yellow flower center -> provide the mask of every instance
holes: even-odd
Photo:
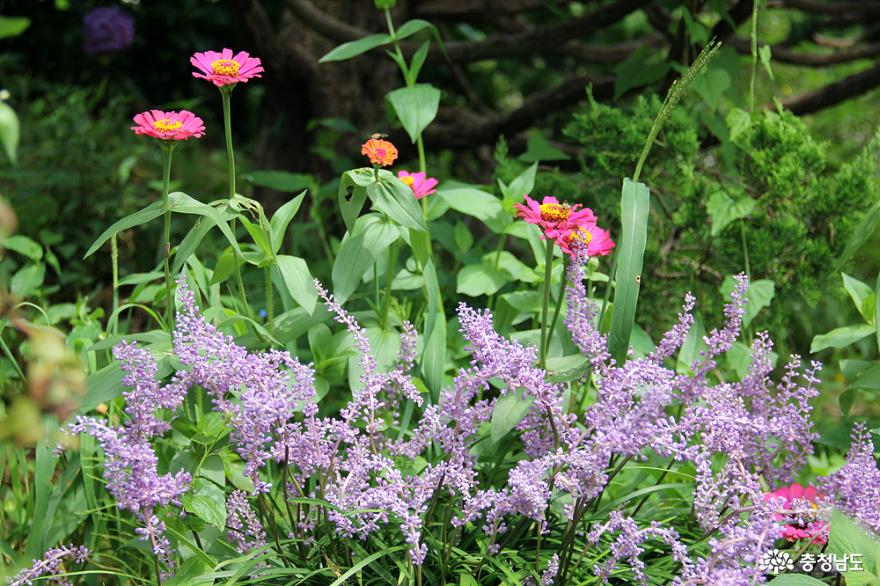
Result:
[[[167,118],[163,118],[153,122],[153,127],[161,132],[167,132],[174,131],[182,127],[182,123],[178,120],[172,121]]]
[[[410,187],[413,187],[415,180],[412,176],[405,176],[401,178],[401,181]]]
[[[240,67],[239,63],[231,59],[219,59],[212,62],[211,65],[213,72],[218,75],[230,76],[234,76],[238,74]]]
[[[572,232],[568,240],[573,243],[578,243],[584,245],[588,245],[591,241],[593,237],[592,233],[588,230],[582,226],[579,226],[577,231]]]
[[[561,222],[567,220],[571,213],[570,208],[566,205],[555,203],[540,204],[540,211],[542,220],[553,222]]]

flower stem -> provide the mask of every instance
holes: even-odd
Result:
[[[163,246],[166,299],[166,315],[169,331],[173,332],[173,303],[170,264],[170,247],[171,213],[169,198],[170,179],[172,160],[172,153],[173,147],[163,147],[162,151],[163,155],[163,172],[162,195],[164,214]],[[114,291],[117,289],[114,285]]]
[[[549,338],[547,334],[547,321],[549,309],[550,292],[552,273],[552,267],[554,247],[554,241],[548,237],[545,258],[545,268],[542,311],[541,322],[541,339],[539,361],[539,365],[542,369],[546,367],[546,363],[547,347],[549,342]]]
[[[565,269],[564,265],[562,276],[560,282],[554,313],[551,321],[548,333],[547,346],[548,346],[556,327],[561,311],[561,307],[563,303],[566,282]],[[565,258],[563,263],[566,263]]]
[[[234,199],[236,194],[236,179],[235,160],[232,140],[231,117],[231,96],[232,86],[225,86],[220,89],[222,100],[225,138],[228,161],[228,196],[230,200]],[[243,311],[247,314],[249,307],[247,301],[241,273],[240,262],[241,258],[238,252],[232,251],[236,257],[235,268],[236,283],[240,293]],[[232,227],[233,235],[235,232],[235,221],[233,218]]]
[[[396,260],[396,252],[397,252],[395,244],[393,244],[389,247],[388,256],[388,266],[386,272],[386,285],[385,294],[383,300],[382,328],[387,330],[388,324],[389,309],[391,296],[391,292],[394,274],[393,271]]]
[[[267,317],[267,322],[269,333],[274,334],[273,330],[274,308],[274,304],[272,284],[272,264],[264,269],[265,273],[265,298]]]
[[[116,233],[111,238],[111,257],[112,267],[113,289],[113,315],[115,316],[119,306],[119,282],[118,243]],[[114,326],[114,331],[110,333],[116,334],[116,329]]]

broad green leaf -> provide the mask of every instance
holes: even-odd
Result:
[[[275,170],[261,170],[257,171],[253,171],[244,175],[245,179],[258,186],[285,192],[292,192],[305,190],[312,186],[314,182],[314,178],[308,174],[293,173]]]
[[[380,173],[381,181],[367,186],[366,192],[376,209],[382,211],[399,224],[404,227],[420,231],[428,231],[425,223],[421,208],[411,189],[389,172]]]
[[[321,63],[346,60],[367,52],[377,47],[390,43],[392,39],[388,34],[375,34],[353,41],[347,42],[338,46],[322,57],[318,62]]]
[[[23,33],[31,24],[31,19],[26,17],[16,17],[0,16],[0,39],[17,36]]]
[[[17,150],[20,134],[20,125],[18,117],[16,113],[9,105],[4,102],[0,102],[0,140],[11,163],[15,164],[17,161]]]
[[[430,41],[425,41],[415,53],[412,58],[408,71],[408,81],[411,85],[416,83],[419,74],[426,59],[427,58],[430,46]]]
[[[332,271],[332,278],[334,295],[339,303],[344,303],[357,288],[363,276],[376,261],[380,254],[386,251],[391,244],[396,241],[399,236],[399,232],[394,225],[384,220],[375,214],[369,214],[358,219],[352,233],[345,236],[335,260]]]
[[[347,231],[351,232],[366,200],[366,186],[374,181],[372,169],[357,169],[344,172],[340,180],[337,195],[339,208]]]
[[[717,68],[710,68],[702,74],[698,76],[693,82],[693,88],[702,98],[705,103],[713,110],[717,110],[721,104],[721,98],[727,94],[732,82],[730,75],[726,70]]]
[[[241,262],[234,253],[231,248],[226,248],[219,256],[216,263],[209,284],[213,285],[224,282],[234,274],[236,267],[241,265]]]
[[[227,514],[224,491],[211,482],[196,478],[193,482],[193,486],[190,492],[184,495],[181,500],[184,510],[195,515],[218,529],[225,530]]]
[[[738,341],[733,343],[731,347],[725,354],[728,365],[737,375],[741,379],[746,377],[753,362],[753,358],[750,346]],[[775,352],[769,352],[770,363],[775,366],[778,356]]]
[[[750,198],[746,197],[735,200],[722,191],[717,191],[709,197],[707,204],[707,212],[711,219],[712,224],[711,231],[712,236],[717,236],[729,225],[733,222],[748,216],[755,209],[756,202]]]
[[[880,364],[871,361],[871,365],[857,373],[856,377],[852,378],[845,374],[850,382],[849,387],[855,389],[880,390]]]
[[[10,292],[15,296],[21,298],[27,297],[37,290],[42,284],[45,276],[45,265],[41,264],[27,264],[16,272],[11,279],[10,286]]]
[[[424,335],[424,344],[421,361],[421,370],[435,403],[439,397],[444,381],[446,361],[446,320],[438,278],[433,259],[429,258],[426,262],[423,271],[424,284],[427,300],[427,314]]]
[[[775,294],[775,285],[773,281],[765,279],[750,282],[746,294],[747,301],[743,318],[743,327],[748,326],[762,309],[769,306]],[[726,297],[729,297],[736,287],[736,280],[731,276],[727,276],[724,281],[720,290],[721,294]]]
[[[52,446],[46,440],[38,442],[35,452],[35,476],[32,490],[34,495],[33,516],[28,532],[29,537],[27,541],[26,554],[29,559],[41,558],[46,549],[45,536],[51,524],[46,525],[49,495],[53,485],[52,480],[58,459]]]
[[[473,297],[478,297],[484,295],[490,295],[495,293],[503,286],[511,281],[511,276],[506,272],[483,263],[467,265],[458,272],[457,279],[457,285],[456,292]]]
[[[502,184],[502,191],[504,195],[504,199],[511,202],[520,202],[524,201],[524,196],[530,194],[534,188],[538,166],[537,161],[527,168],[519,175],[511,181],[509,185],[505,186]]]
[[[164,582],[164,586],[192,586],[197,583],[200,586],[209,586],[214,583],[214,579],[205,576],[211,573],[212,567],[210,563],[199,555],[195,555],[185,560],[175,571],[173,576]]]
[[[304,191],[280,207],[275,213],[270,220],[270,230],[273,253],[277,254],[280,249],[284,239],[284,236],[290,223],[297,213],[301,206],[307,192]]]
[[[633,327],[640,286],[644,254],[647,238],[647,231],[650,203],[649,191],[645,184],[634,182],[627,178],[623,182],[621,205],[622,233],[617,254],[617,268],[615,280],[615,291],[608,342],[609,351],[620,366],[626,359]]]
[[[847,586],[856,585],[875,585],[880,583],[880,543],[876,535],[871,534],[857,524],[854,520],[835,509],[831,516],[831,526],[828,547],[828,552],[834,554],[839,558],[845,555],[861,554],[862,570],[858,571],[851,570],[843,572]]]
[[[591,370],[591,365],[588,359],[581,354],[568,355],[570,356],[554,357],[548,358],[547,362],[548,372],[547,381],[553,383],[570,382],[583,379]]]
[[[43,249],[38,243],[27,237],[22,235],[16,235],[5,238],[0,242],[0,248],[14,251],[25,256],[34,262],[38,262],[43,257]]]
[[[285,285],[292,298],[311,315],[314,311],[317,300],[317,292],[314,285],[314,280],[304,259],[298,257],[286,255],[279,255],[276,259],[278,269]]]
[[[498,198],[491,194],[476,188],[468,187],[458,187],[438,190],[437,196],[441,198],[453,209],[459,212],[476,218],[480,220],[496,233],[503,229],[510,221],[509,215],[505,212],[501,202]]]
[[[90,375],[86,378],[86,385],[87,391],[80,406],[80,412],[85,413],[95,408],[101,403],[107,402],[121,395],[124,388],[122,384],[123,373],[119,362],[113,362]]]
[[[492,441],[496,443],[503,439],[527,414],[534,400],[532,397],[523,398],[519,390],[512,390],[498,398],[493,409],[490,428],[490,433]]]
[[[237,240],[233,234],[222,212],[214,207],[199,201],[182,192],[174,192],[169,195],[169,204],[171,211],[191,215],[197,215],[210,218],[226,238],[230,245],[240,254],[240,251]]]
[[[695,360],[699,357],[699,353],[707,348],[706,344],[703,338],[705,334],[705,329],[701,319],[695,315],[694,318],[694,323],[688,332],[684,342],[679,351],[676,362],[676,371],[681,374],[687,374],[691,372],[691,368]]]
[[[390,92],[387,97],[405,130],[414,144],[419,134],[433,121],[438,112],[441,94],[440,90],[428,84],[416,84],[412,86],[397,89]]]
[[[403,40],[425,29],[432,29],[435,27],[430,22],[420,19],[413,19],[406,22],[397,29],[395,36],[396,40]]]
[[[160,201],[155,201],[146,207],[123,218],[114,223],[108,228],[98,237],[85,254],[83,258],[87,258],[95,252],[114,235],[126,230],[149,222],[163,214],[163,203]]]
[[[812,341],[810,352],[813,353],[829,348],[843,348],[867,336],[875,333],[875,327],[868,324],[859,324],[835,329],[827,333],[815,336]]]
[[[185,263],[195,252],[201,242],[215,225],[211,219],[206,217],[201,217],[197,221],[194,227],[188,231],[178,246],[174,254],[171,270],[172,274],[178,274]]]
[[[843,281],[844,287],[852,299],[855,306],[867,323],[875,325],[875,309],[876,299],[875,294],[870,286],[850,276],[845,273],[841,273]]]
[[[743,109],[733,108],[727,115],[725,119],[730,133],[730,140],[735,141],[739,136],[748,131],[752,123],[751,115]]]

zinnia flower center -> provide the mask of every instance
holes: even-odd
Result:
[[[591,241],[593,237],[592,233],[588,230],[582,226],[578,226],[578,230],[572,232],[568,239],[572,243],[577,243],[583,245],[588,245]]]
[[[405,176],[400,179],[403,183],[404,183],[410,187],[413,187],[415,181],[414,177],[410,176]]]
[[[153,127],[157,130],[161,132],[168,132],[177,130],[182,127],[182,123],[178,120],[173,121],[167,118],[163,118],[153,122]]]
[[[569,206],[563,204],[553,203],[540,204],[540,211],[542,220],[552,222],[561,222],[567,220],[571,214],[571,210]]]
[[[240,64],[234,60],[230,59],[219,59],[212,62],[211,65],[213,72],[218,75],[230,76],[234,76],[238,74],[240,68]]]

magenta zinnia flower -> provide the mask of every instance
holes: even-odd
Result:
[[[814,511],[818,510],[817,500],[819,496],[815,487],[811,486],[804,487],[797,483],[788,486],[784,486],[764,495],[765,502],[781,505],[784,511],[791,511],[791,513],[777,512],[773,515],[778,523],[786,522],[781,531],[780,536],[788,541],[793,542],[803,539],[809,539],[811,543],[826,544],[828,537],[828,525],[825,521],[816,520]]]
[[[524,204],[515,204],[517,216],[532,224],[540,226],[543,230],[545,237],[555,239],[562,233],[567,233],[578,226],[583,225],[595,225],[596,219],[592,211],[588,208],[582,208],[581,204],[570,205],[566,203],[560,203],[554,196],[545,196],[540,204],[526,195]]]
[[[613,250],[615,244],[611,237],[609,232],[592,223],[579,225],[567,232],[562,232],[556,237],[556,242],[565,253],[574,256],[576,248],[586,246],[586,255],[590,257],[599,256],[606,256]]]
[[[193,66],[200,70],[192,72],[194,77],[209,80],[219,87],[236,84],[240,82],[246,82],[255,77],[259,78],[264,69],[259,58],[250,57],[247,52],[241,51],[233,56],[233,51],[225,47],[222,52],[208,51],[195,53],[190,60]]]
[[[175,141],[186,140],[193,137],[198,138],[204,135],[205,127],[202,119],[196,116],[191,112],[184,110],[178,112],[172,111],[164,112],[160,110],[149,110],[136,115],[132,120],[137,124],[131,128],[137,135],[145,135],[167,141],[171,140]]]
[[[398,178],[410,187],[414,193],[416,199],[420,199],[428,195],[435,193],[438,180],[434,178],[426,176],[426,173],[422,172],[410,173],[406,171],[398,171]]]

